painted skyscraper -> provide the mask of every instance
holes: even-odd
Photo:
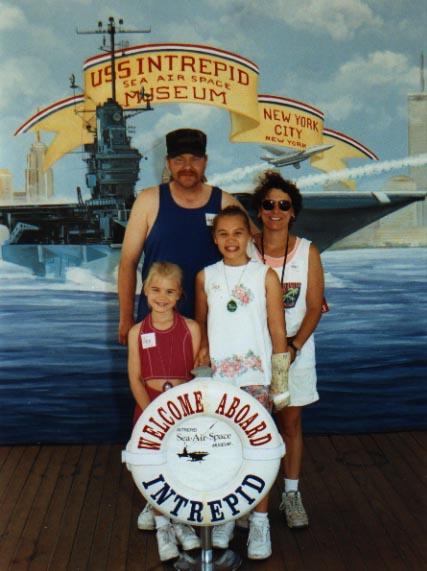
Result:
[[[408,155],[414,155],[423,154],[427,153],[427,94],[425,90],[424,65],[424,57],[421,53],[420,64],[420,92],[408,95]],[[413,166],[409,168],[410,175],[417,185],[417,190],[423,190],[427,191],[427,164],[420,166]],[[417,209],[418,217],[418,224],[427,224],[427,206],[425,201],[413,206]]]
[[[41,140],[39,132],[36,132],[36,140],[31,147],[27,157],[27,167],[25,173],[25,188],[28,202],[33,203],[44,202],[50,199],[53,195],[53,169],[43,170],[43,163],[47,147]]]

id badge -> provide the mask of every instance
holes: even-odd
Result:
[[[207,226],[211,226],[213,225],[213,221],[216,215],[215,213],[205,213],[205,217],[206,223]]]
[[[156,346],[156,339],[154,331],[149,333],[145,333],[140,335],[143,349],[146,349],[151,348]]]

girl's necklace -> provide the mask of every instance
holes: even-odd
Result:
[[[285,268],[287,259],[289,242],[289,232],[287,235],[285,248],[284,255],[284,261],[283,263],[280,282],[283,290],[283,285],[285,272]],[[262,232],[261,235],[261,252],[264,265],[265,264],[264,245],[264,236]]]
[[[244,267],[242,272],[233,289],[230,294],[230,290],[227,278],[225,264],[223,263],[224,276],[228,294],[230,298],[230,299],[226,305],[227,310],[230,312],[234,312],[237,310],[238,306],[236,301],[233,297],[233,293],[234,289],[240,285],[241,285],[241,281],[245,272],[249,262],[247,262]]]

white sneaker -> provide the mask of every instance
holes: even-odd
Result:
[[[155,529],[156,527],[155,523],[154,516],[151,506],[147,503],[142,511],[138,516],[137,525],[138,529],[143,530],[150,531]]]
[[[161,561],[167,561],[174,558],[178,557],[179,555],[174,529],[172,524],[168,524],[157,529],[156,538],[157,540],[159,556]]]
[[[308,517],[303,505],[301,495],[299,491],[293,491],[289,492],[283,492],[282,497],[282,501],[279,507],[280,511],[284,512],[287,522],[288,527],[293,528],[301,528],[308,527]]]
[[[200,548],[201,544],[200,539],[197,535],[194,529],[190,526],[185,524],[179,523],[174,523],[174,528],[176,537],[181,544],[184,551]]]
[[[271,556],[272,552],[270,533],[270,528],[268,518],[261,520],[261,521],[251,518],[250,523],[248,541],[248,547],[247,554],[249,559],[262,560]]]
[[[228,549],[229,543],[233,537],[234,527],[234,521],[225,523],[217,525],[213,527],[212,536],[212,543],[213,547],[224,549]]]

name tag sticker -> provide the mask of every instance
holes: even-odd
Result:
[[[212,226],[213,224],[213,219],[215,218],[216,214],[214,213],[205,213],[206,225],[208,226]]]
[[[149,333],[141,334],[141,340],[143,349],[147,349],[156,346],[156,339],[154,331]]]

